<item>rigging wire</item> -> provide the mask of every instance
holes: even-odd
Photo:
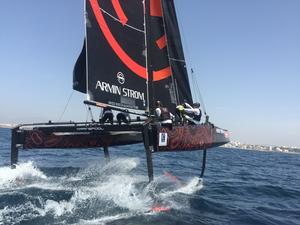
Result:
[[[95,122],[93,115],[93,114],[92,110],[90,106],[87,106],[87,112],[86,121],[87,123],[90,115],[91,122]]]
[[[86,106],[86,110],[87,108],[86,115],[86,124],[88,122],[89,116],[89,109],[87,105]]]
[[[65,106],[63,111],[60,116],[58,122],[60,122],[66,111],[68,107],[72,97],[74,93],[74,90],[72,90],[72,91],[68,98]]]
[[[193,63],[190,54],[189,46],[186,40],[184,29],[183,24],[182,26],[183,17],[180,13],[180,10],[176,10],[178,13],[177,14],[179,18],[178,22],[180,27],[182,39],[184,44],[187,55],[188,61],[190,65],[191,70],[191,74],[190,76],[192,83],[191,81],[192,86],[192,90],[194,90],[194,92],[195,98],[201,102],[201,105],[205,115],[207,115],[206,107],[205,106],[201,93],[199,86],[199,83],[194,71],[193,67]]]
[[[86,124],[90,118],[91,120],[91,122],[95,122],[92,110],[90,106],[86,105],[87,112],[86,113]]]
[[[198,94],[198,98],[200,101],[205,115],[207,115],[206,107],[205,106],[202,95],[200,91],[199,84],[198,85],[198,81],[195,77],[193,68],[192,70],[191,68],[191,73],[194,78],[195,83],[194,81],[193,84],[194,82],[196,87],[196,91]]]
[[[122,21],[112,15],[105,10],[100,7],[100,10],[107,15],[113,19],[113,20],[118,21],[118,22],[123,24]],[[143,33],[145,33],[145,31],[143,30],[141,30],[133,26],[126,24],[123,25],[127,27],[128,27],[136,31]]]
[[[93,115],[93,113],[90,106],[88,107],[89,109],[90,115],[91,117],[91,121],[94,122],[95,122]]]

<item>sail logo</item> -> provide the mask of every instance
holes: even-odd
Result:
[[[122,72],[118,72],[117,74],[117,78],[118,82],[122,85],[125,83],[125,78],[123,73]]]
[[[145,94],[142,92],[141,92],[127,88],[121,87],[116,85],[112,85],[106,82],[100,81],[98,80],[95,87],[96,90],[101,90],[102,92],[106,92],[111,94],[118,95],[139,100],[145,101]],[[125,82],[125,79],[124,80]]]

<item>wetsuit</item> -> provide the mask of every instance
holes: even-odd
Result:
[[[113,114],[111,108],[107,108],[109,107],[103,109],[102,119],[101,117],[100,122],[101,124],[102,122],[102,124],[107,122],[107,119],[111,124],[112,126],[113,122]]]

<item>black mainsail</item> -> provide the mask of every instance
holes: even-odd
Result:
[[[89,100],[114,106],[125,108],[149,111],[154,108],[155,101],[159,100],[173,112],[177,104],[185,100],[192,103],[192,98],[184,58],[173,0],[132,0],[128,1],[122,0],[87,0],[86,5],[86,45],[86,51],[83,50],[78,59],[74,70],[74,89],[82,92],[86,92]]]
[[[87,90],[88,100],[107,104],[119,107],[140,110],[147,110],[147,81],[146,68],[145,45],[143,0],[120,1],[116,0],[109,1],[105,0],[90,0],[86,2],[86,18],[87,16],[86,31],[87,61]]]

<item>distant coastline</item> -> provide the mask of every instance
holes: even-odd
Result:
[[[277,152],[292,153],[296,153],[300,154],[300,148],[298,147],[279,146],[262,145],[252,144],[248,144],[242,143],[238,141],[231,141],[231,142],[224,145],[221,147],[230,148],[234,148],[248,150],[266,151],[273,152]]]
[[[14,124],[8,124],[0,123],[0,128],[12,128],[16,125]]]

